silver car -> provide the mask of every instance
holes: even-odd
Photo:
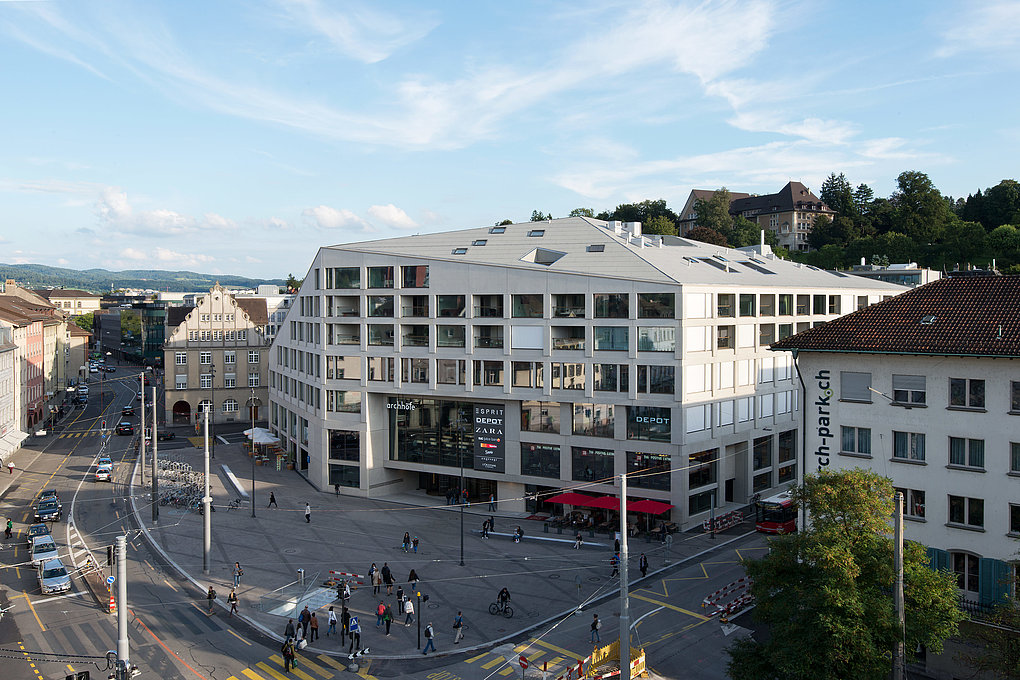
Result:
[[[42,594],[50,594],[69,591],[71,588],[71,578],[62,562],[59,558],[54,558],[42,562],[38,567],[38,578]]]
[[[46,561],[58,558],[58,554],[56,545],[51,535],[40,535],[32,539],[32,545],[30,551],[31,557],[33,564],[37,566]]]

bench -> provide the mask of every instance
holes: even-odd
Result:
[[[240,482],[227,465],[221,463],[220,467],[230,487],[233,494],[241,501],[245,503],[250,502],[250,495],[242,486]]]
[[[551,542],[558,542],[573,545],[574,539],[548,537],[539,535],[526,535],[522,538],[522,542],[540,541]],[[489,536],[505,537],[512,540],[515,535],[511,532],[506,532],[488,531]],[[605,544],[587,540],[583,542],[582,546],[589,546],[604,547]],[[472,530],[473,533],[482,534],[481,530]]]

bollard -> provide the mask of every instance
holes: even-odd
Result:
[[[302,586],[305,584],[305,571],[302,567],[297,570],[298,578],[298,584]]]
[[[543,523],[543,532],[545,533],[549,533],[549,525],[546,521],[546,523]]]

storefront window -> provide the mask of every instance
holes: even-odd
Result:
[[[360,488],[360,466],[329,464],[329,484],[334,485],[338,484],[343,487]]]
[[[560,402],[523,401],[521,405],[521,431],[544,432],[559,434],[560,430]]]
[[[615,474],[614,464],[615,452],[611,450],[607,450],[578,447],[572,447],[572,480],[577,481],[603,481],[610,484]]]
[[[639,488],[669,491],[671,487],[670,474],[670,454],[654,453],[627,452],[627,462],[628,484]]]
[[[526,475],[558,479],[560,478],[560,445],[528,443],[521,442],[521,474]]]
[[[669,442],[671,438],[671,409],[655,407],[633,407],[627,407],[628,416],[627,425],[627,438],[631,440],[643,440]]]
[[[573,423],[572,430],[574,435],[605,437],[615,437],[614,405],[606,404],[574,403],[573,408]]]
[[[391,397],[387,404],[390,420],[390,460],[396,460],[459,467],[462,459],[464,469],[474,469],[473,449],[474,443],[473,419],[474,403],[435,400],[431,399],[404,399]]]
[[[690,455],[689,460],[689,488],[694,489],[716,483],[717,481],[717,471],[718,449],[712,449],[699,452]]]
[[[360,433],[357,431],[341,430],[329,430],[329,458],[335,460],[354,461],[356,462],[360,460]]]

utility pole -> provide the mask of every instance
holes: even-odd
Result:
[[[146,470],[146,460],[145,451],[146,447],[145,438],[145,414],[144,391],[144,373],[139,375],[141,400],[139,409],[140,411],[140,423],[141,435],[140,450],[141,454],[140,462],[141,480],[143,484]],[[157,499],[153,497],[152,501],[155,505]]]
[[[894,602],[897,619],[897,637],[893,657],[893,680],[904,680],[905,665],[904,632],[905,622],[904,599],[903,531],[903,507],[904,497],[902,492],[896,492],[895,497],[894,534],[894,567],[895,571]]]
[[[152,520],[153,524],[158,523],[159,516],[158,503],[158,487],[157,483],[158,477],[158,448],[157,417],[156,392],[156,386],[152,385],[152,439],[151,468],[151,492],[152,500],[151,504],[152,512]]]
[[[629,601],[628,539],[627,522],[627,489],[626,474],[622,474],[620,492],[620,542],[621,552],[619,560],[620,564],[620,577],[621,583],[620,590],[621,596],[620,635],[619,651],[620,657],[621,678],[630,678],[630,624]]]
[[[255,495],[256,483],[255,476],[256,472],[255,457],[256,453],[255,432],[256,397],[254,388],[251,388],[251,404],[250,413],[252,421],[251,454],[251,465],[252,487],[251,497],[250,501],[252,518],[256,518],[255,507]]]
[[[127,565],[126,536],[117,536],[115,540],[117,565],[117,614],[118,632],[117,649],[118,659],[123,661],[126,666],[130,667],[129,656],[128,624],[127,589]]]
[[[460,504],[460,559],[459,566],[465,566],[464,557],[464,512],[467,499],[464,494],[465,489],[464,482],[463,449],[462,439],[463,437],[463,422],[458,413],[458,420],[457,443],[459,454],[460,480],[460,487],[458,490],[458,500]]]
[[[210,410],[213,412],[208,414],[209,418],[213,417],[216,408],[215,399],[215,388],[216,368],[214,363],[211,363],[209,368],[211,380],[210,385]],[[215,459],[215,439],[214,420],[212,426],[211,458]]]
[[[210,571],[211,533],[211,501],[209,481],[210,467],[209,429],[210,409],[206,409],[205,414],[204,441],[204,478],[203,517],[204,521],[203,542],[203,573],[208,575]]]

